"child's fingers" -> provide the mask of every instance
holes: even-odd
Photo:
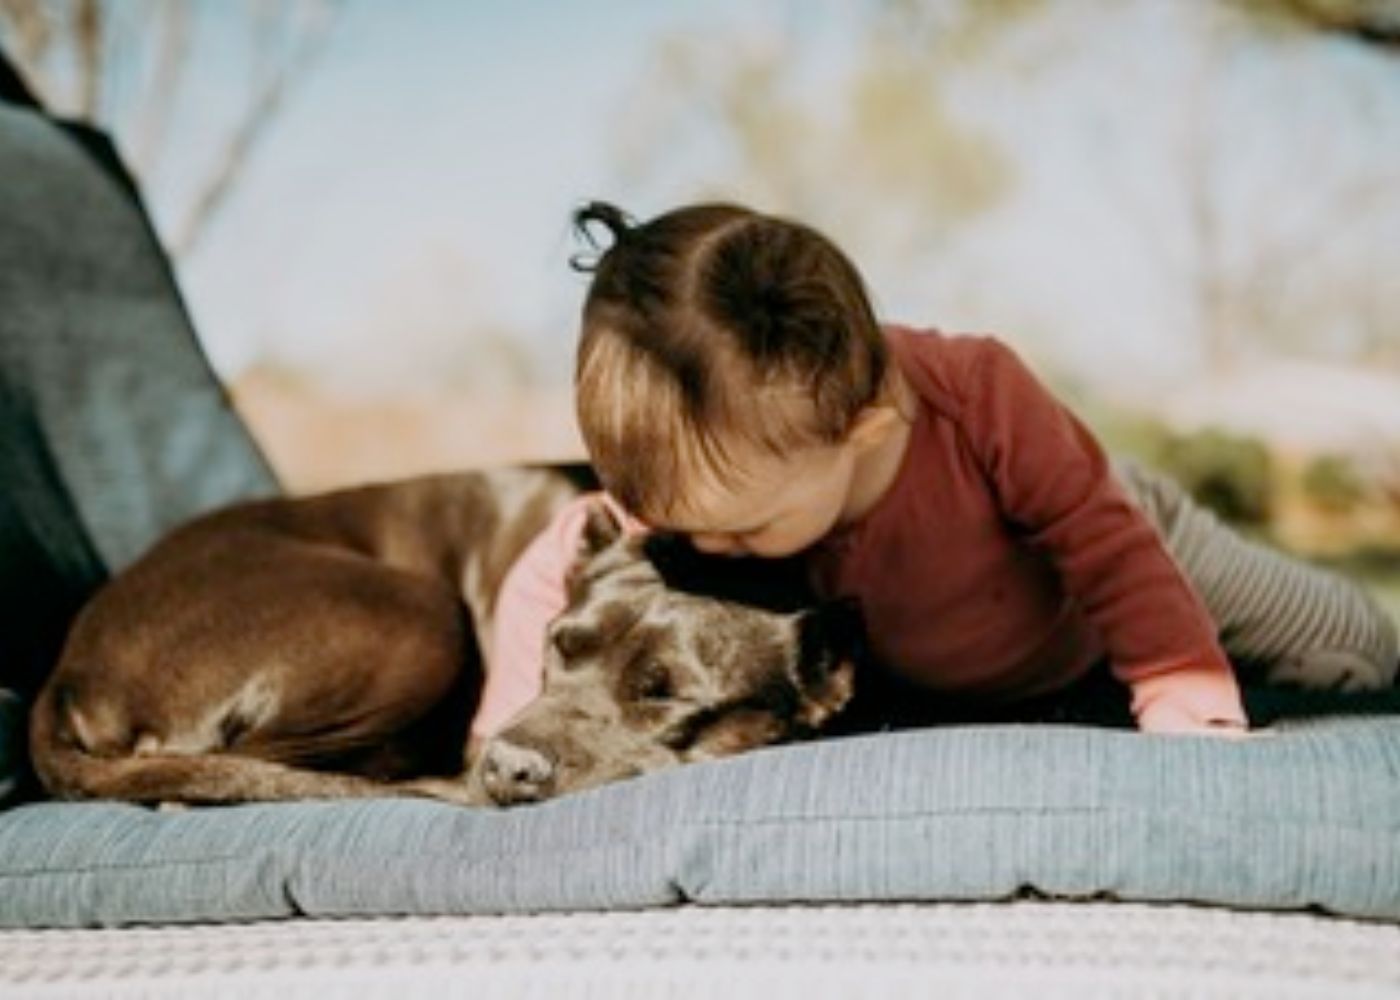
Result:
[[[1202,736],[1233,740],[1242,740],[1274,736],[1273,731],[1253,729],[1232,721],[1203,722],[1191,717],[1184,712],[1165,713],[1160,711],[1151,718],[1151,726],[1143,726],[1143,731],[1158,735],[1187,736]]]
[[[1272,730],[1264,729],[1252,729],[1232,724],[1206,724],[1195,728],[1178,730],[1177,735],[1190,735],[1211,737],[1229,740],[1249,740],[1261,738],[1270,738],[1277,734]]]
[[[1276,735],[1274,731],[1265,729],[1249,729],[1233,726],[1208,726],[1198,731],[1197,735],[1201,735],[1233,740],[1247,740],[1265,738],[1270,738]]]

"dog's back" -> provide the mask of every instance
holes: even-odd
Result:
[[[244,504],[202,517],[176,530],[96,595],[76,620],[61,659],[32,712],[31,747],[36,769],[50,791],[61,796],[225,801],[374,792],[374,782],[414,774],[454,774],[461,770],[465,728],[480,689],[481,663],[477,637],[489,624],[493,595],[509,565],[561,504],[577,492],[576,471],[540,468],[468,473]],[[348,773],[341,786],[324,788],[300,771],[308,766]]]
[[[802,574],[793,566],[703,556],[678,541],[625,535],[605,504],[589,504],[589,525],[567,583],[569,606],[552,624],[544,655],[545,691],[466,762],[465,733],[479,700],[483,648],[491,648],[494,601],[509,567],[559,510],[592,482],[586,468],[498,470],[250,504],[210,515],[176,531],[103,590],[78,617],[61,661],[35,707],[30,737],[37,771],[56,796],[212,802],[420,793],[468,803],[532,801],[637,773],[809,735],[850,697],[855,630],[842,608],[814,609]],[[570,629],[587,641],[565,642]]]

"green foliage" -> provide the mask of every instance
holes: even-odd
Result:
[[[1242,525],[1265,526],[1272,511],[1273,473],[1271,457],[1265,444],[1256,438],[1235,435],[1213,427],[1189,433],[1168,435],[1161,444],[1156,464],[1176,478],[1198,501],[1212,509],[1225,520]]]
[[[1127,413],[1115,408],[1098,405],[1090,398],[1075,397],[1073,410],[1087,421],[1110,453],[1134,458],[1147,465],[1160,466],[1162,452],[1174,434],[1160,419],[1135,413]]]
[[[1366,497],[1365,482],[1351,461],[1343,456],[1333,455],[1322,455],[1309,462],[1302,473],[1301,484],[1305,496],[1320,508],[1331,513],[1342,514],[1352,512]]]
[[[1272,453],[1263,440],[1213,427],[1185,433],[1174,429],[1157,417],[1140,412],[1088,404],[1075,407],[1094,429],[1110,453],[1129,456],[1171,475],[1198,501],[1248,533],[1267,534],[1275,509],[1277,480]]]

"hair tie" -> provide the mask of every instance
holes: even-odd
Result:
[[[569,260],[570,267],[576,271],[585,272],[595,271],[603,258],[614,248],[625,245],[630,239],[636,228],[635,220],[616,206],[606,202],[591,201],[573,213],[573,227],[577,236],[588,244],[589,251],[573,254]],[[607,230],[611,238],[610,246],[602,247],[595,229],[600,225]]]

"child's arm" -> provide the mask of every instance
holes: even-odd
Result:
[[[993,339],[979,339],[968,344],[965,422],[972,443],[996,491],[1006,516],[1051,555],[1068,588],[1102,636],[1115,674],[1132,689],[1132,709],[1140,729],[1157,732],[1195,732],[1248,727],[1233,670],[1218,642],[1208,612],[1174,562],[1145,515],[1130,502],[1114,478],[1104,452],[1091,433],[1036,379],[1013,351]]]
[[[567,575],[582,551],[585,528],[591,506],[604,503],[628,534],[642,534],[646,527],[631,517],[606,493],[586,493],[577,497],[561,508],[508,569],[495,599],[491,633],[483,638],[486,674],[480,701],[471,725],[471,737],[476,743],[492,737],[543,691],[548,626],[567,608]]]
[[[578,550],[587,514],[587,497],[574,500],[558,512],[549,524],[532,540],[505,575],[495,599],[491,634],[482,637],[486,674],[478,707],[470,725],[473,742],[488,740],[542,692],[547,626],[565,609],[567,602],[565,576]]]

